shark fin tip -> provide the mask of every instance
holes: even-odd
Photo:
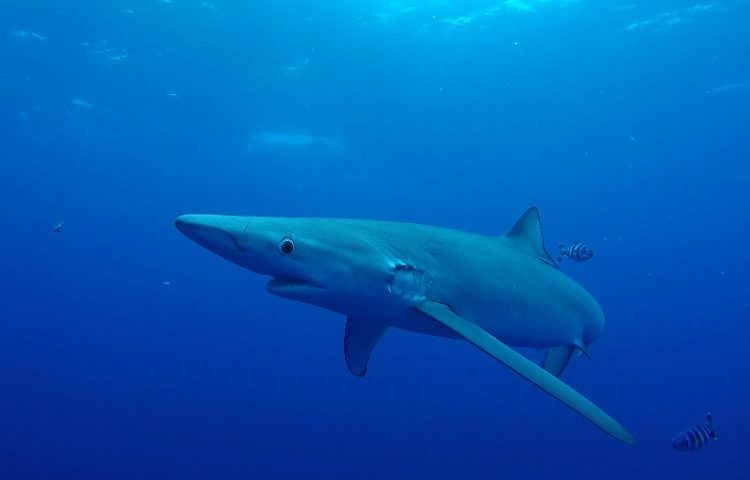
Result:
[[[370,355],[375,345],[385,332],[388,327],[383,323],[371,321],[367,319],[352,317],[348,317],[346,325],[344,339],[344,355],[347,366],[351,373],[358,377],[364,377],[367,371],[367,367]]]

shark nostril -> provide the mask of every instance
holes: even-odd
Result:
[[[232,242],[236,250],[240,252],[245,252],[245,248],[240,244],[234,236],[232,236]]]

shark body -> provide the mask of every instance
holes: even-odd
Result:
[[[598,337],[604,326],[604,314],[595,300],[584,288],[560,271],[544,247],[542,228],[537,209],[532,206],[503,237],[491,237],[438,227],[405,223],[346,219],[185,215],[178,218],[175,226],[192,240],[226,259],[262,275],[272,276],[266,288],[272,294],[326,308],[347,315],[344,350],[347,366],[355,375],[364,376],[372,349],[388,328],[398,328],[425,334],[465,339],[571,408],[610,435],[628,444],[635,443],[628,431],[598,407],[556,377],[562,373],[575,351],[586,352],[586,347]],[[548,349],[542,368],[507,345]]]

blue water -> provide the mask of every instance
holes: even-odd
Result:
[[[253,478],[572,478],[577,479],[750,478],[747,436],[750,429],[750,254],[746,245],[750,229],[750,3],[739,0],[629,2],[509,0],[230,1],[226,0],[0,0],[0,478],[216,479]],[[540,208],[550,251],[560,242],[585,241],[597,253],[589,263],[563,262],[563,269],[593,293],[608,316],[604,333],[589,349],[594,362],[576,358],[562,378],[620,420],[638,439],[634,448],[620,444],[466,343],[391,330],[377,347],[364,380],[349,374],[342,355],[343,316],[266,294],[264,278],[226,262],[181,236],[172,223],[182,213],[342,216],[420,222],[499,236],[532,203]],[[712,410],[719,439],[698,452],[682,453],[670,448],[671,435],[702,422]]]

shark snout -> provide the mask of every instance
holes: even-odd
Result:
[[[196,243],[218,254],[227,257],[233,253],[245,251],[239,242],[239,236],[245,231],[247,224],[247,219],[240,217],[213,215],[190,214],[178,217],[175,222],[177,229]]]

